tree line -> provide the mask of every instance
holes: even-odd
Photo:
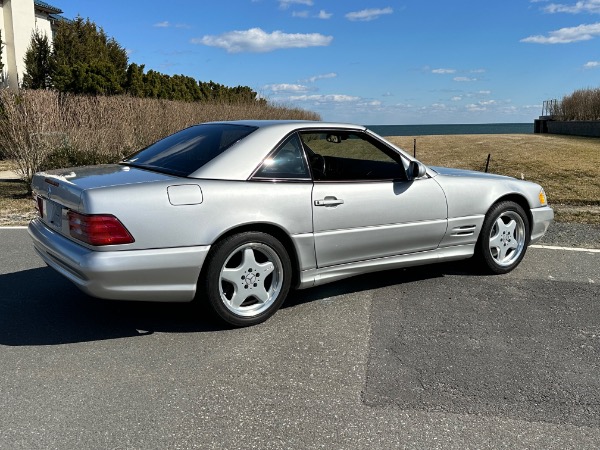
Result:
[[[256,92],[247,86],[229,87],[212,81],[206,82],[198,81],[192,77],[183,75],[168,75],[152,70],[145,72],[145,66],[129,62],[126,50],[113,38],[107,36],[103,29],[88,19],[78,17],[72,21],[63,21],[57,24],[52,46],[45,33],[34,30],[25,58],[25,69],[22,86],[28,89],[55,89],[60,92],[95,95],[116,95],[127,94],[135,97],[187,101],[259,102],[266,103],[264,99],[259,99]]]
[[[555,120],[570,121],[600,121],[600,88],[587,88],[585,89],[579,89],[568,95],[565,95],[562,99],[551,103],[549,113]]]

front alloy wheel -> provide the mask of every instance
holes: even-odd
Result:
[[[216,244],[210,259],[205,281],[205,292],[212,307],[219,317],[234,326],[245,326],[257,324],[267,319],[281,306],[289,290],[291,279],[291,264],[284,246],[273,236],[258,232],[247,232],[232,236]]]
[[[522,207],[516,203],[509,201],[504,201],[493,206],[486,216],[477,246],[477,255],[487,271],[496,274],[501,274],[509,272],[515,268],[524,257],[529,241],[529,222],[526,214]]]

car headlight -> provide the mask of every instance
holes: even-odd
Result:
[[[546,206],[547,204],[547,198],[544,189],[542,188],[539,193],[539,197],[540,205],[542,206]]]

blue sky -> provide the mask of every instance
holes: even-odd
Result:
[[[184,74],[203,81],[213,81],[230,86],[248,85],[272,102],[317,111],[325,120],[370,124],[419,124],[531,122],[540,115],[543,100],[559,98],[581,88],[598,87],[600,78],[600,0],[512,0],[492,1],[470,0],[259,0],[202,1],[163,0],[51,0],[51,4],[62,9],[67,17],[88,17],[113,37],[128,51],[130,61],[167,74]]]

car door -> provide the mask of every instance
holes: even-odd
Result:
[[[447,208],[444,193],[436,182],[426,176],[412,181],[407,180],[404,168],[397,152],[361,131],[327,130],[319,133],[312,131],[301,134],[312,170],[314,181],[312,196],[313,224],[317,264],[319,268],[410,253],[434,250],[444,236],[447,225]]]

